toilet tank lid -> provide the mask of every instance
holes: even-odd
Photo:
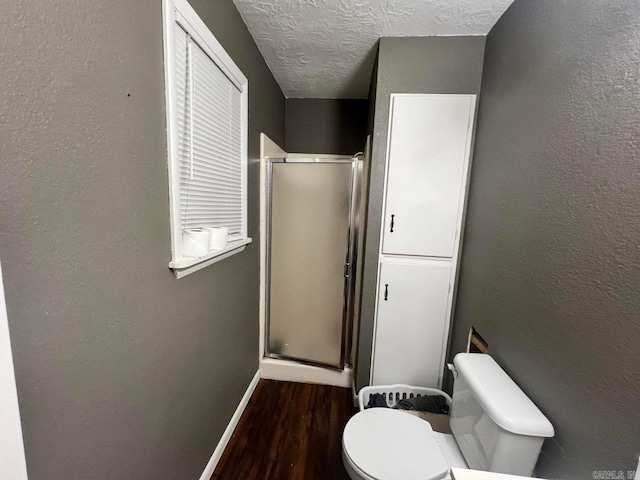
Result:
[[[454,364],[458,372],[463,378],[480,404],[492,420],[505,430],[515,434],[539,437],[554,437],[554,429],[551,423],[529,398],[496,362],[489,354],[459,353],[454,357]],[[455,406],[456,401],[455,396],[453,402]]]

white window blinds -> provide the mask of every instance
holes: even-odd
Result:
[[[177,127],[177,148],[179,168],[180,200],[180,224],[182,229],[195,227],[224,226],[229,227],[229,242],[246,237],[243,215],[242,121],[242,93],[217,65],[180,25],[175,24]]]

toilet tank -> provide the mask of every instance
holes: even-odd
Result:
[[[545,438],[554,436],[554,429],[551,423],[497,363],[488,354],[477,354],[459,353],[455,358],[453,401],[450,416],[450,426],[459,447],[471,469],[531,477]]]

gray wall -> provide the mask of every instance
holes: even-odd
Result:
[[[0,245],[27,458],[30,479],[198,479],[258,366],[259,219],[258,214],[258,133],[263,130],[278,143],[284,144],[284,99],[231,0],[190,0],[250,81],[249,188],[249,234],[255,239],[246,251],[178,281],[169,269],[170,239],[163,70],[161,2],[118,1],[24,2],[5,3],[0,21],[2,33],[0,83],[4,92],[0,101],[2,164],[0,168]]]
[[[333,99],[298,99],[288,98],[286,102],[286,151],[291,152],[340,154],[345,155],[352,155],[364,149],[366,133],[368,106],[367,100]]]
[[[640,249],[640,36],[640,4],[637,0],[584,2],[577,0],[517,0],[488,36],[460,284],[452,345],[453,353],[463,350],[469,326],[474,325],[489,344],[489,351],[549,418],[556,428],[556,439],[546,442],[536,472],[544,478],[591,479],[595,471],[634,470],[640,451],[640,418],[638,412],[640,385]]]
[[[367,135],[373,135],[375,115],[376,97],[377,88],[378,68],[378,58],[379,42],[376,46],[376,55],[372,73],[371,78],[368,95],[368,99],[367,124],[366,131]]]
[[[369,381],[376,289],[376,281],[382,208],[383,187],[389,118],[390,93],[472,94],[480,92],[485,41],[485,37],[478,36],[456,37],[446,37],[396,38],[381,38],[379,47],[377,77],[375,85],[375,103],[373,141],[367,221],[368,225],[364,258],[363,288],[356,382],[357,389],[367,385]]]

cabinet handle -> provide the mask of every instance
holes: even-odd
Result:
[[[393,233],[394,229],[394,219],[395,215],[393,214],[392,213],[391,217],[390,232]]]
[[[387,301],[388,299],[388,288],[389,284],[385,284],[385,288],[384,301]]]

